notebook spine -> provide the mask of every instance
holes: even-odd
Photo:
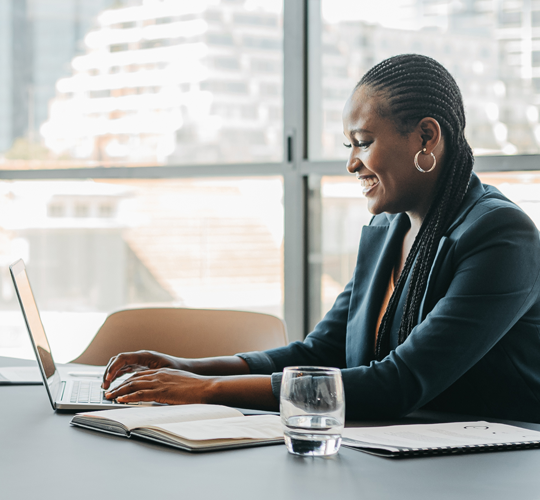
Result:
[[[418,448],[403,448],[398,452],[396,452],[395,456],[404,457],[445,455],[462,454],[479,453],[497,451],[506,451],[526,449],[540,448],[540,441],[528,441],[530,442],[518,443],[510,443],[468,445],[457,447],[450,446],[446,447]]]

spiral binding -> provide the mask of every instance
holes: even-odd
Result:
[[[401,448],[396,452],[388,452],[383,455],[394,458],[402,458],[416,456],[431,456],[457,454],[480,453],[498,451],[506,451],[526,449],[540,448],[540,441],[530,441],[521,443],[514,443],[510,442],[506,443],[470,445],[441,447],[425,448]],[[362,451],[371,452],[366,448],[362,448]]]

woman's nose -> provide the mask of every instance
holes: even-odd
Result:
[[[346,167],[349,173],[354,174],[359,168],[361,164],[360,160],[357,158],[351,155],[348,160],[347,165]]]

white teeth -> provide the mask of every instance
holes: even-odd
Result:
[[[359,179],[360,181],[361,186],[364,188],[369,188],[373,186],[379,182],[377,178],[373,177],[364,177]]]

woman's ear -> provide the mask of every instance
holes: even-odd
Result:
[[[417,127],[417,131],[420,135],[422,143],[422,149],[426,149],[425,154],[431,154],[437,147],[441,141],[442,137],[442,133],[440,125],[436,119],[430,117],[426,117],[419,122]]]

